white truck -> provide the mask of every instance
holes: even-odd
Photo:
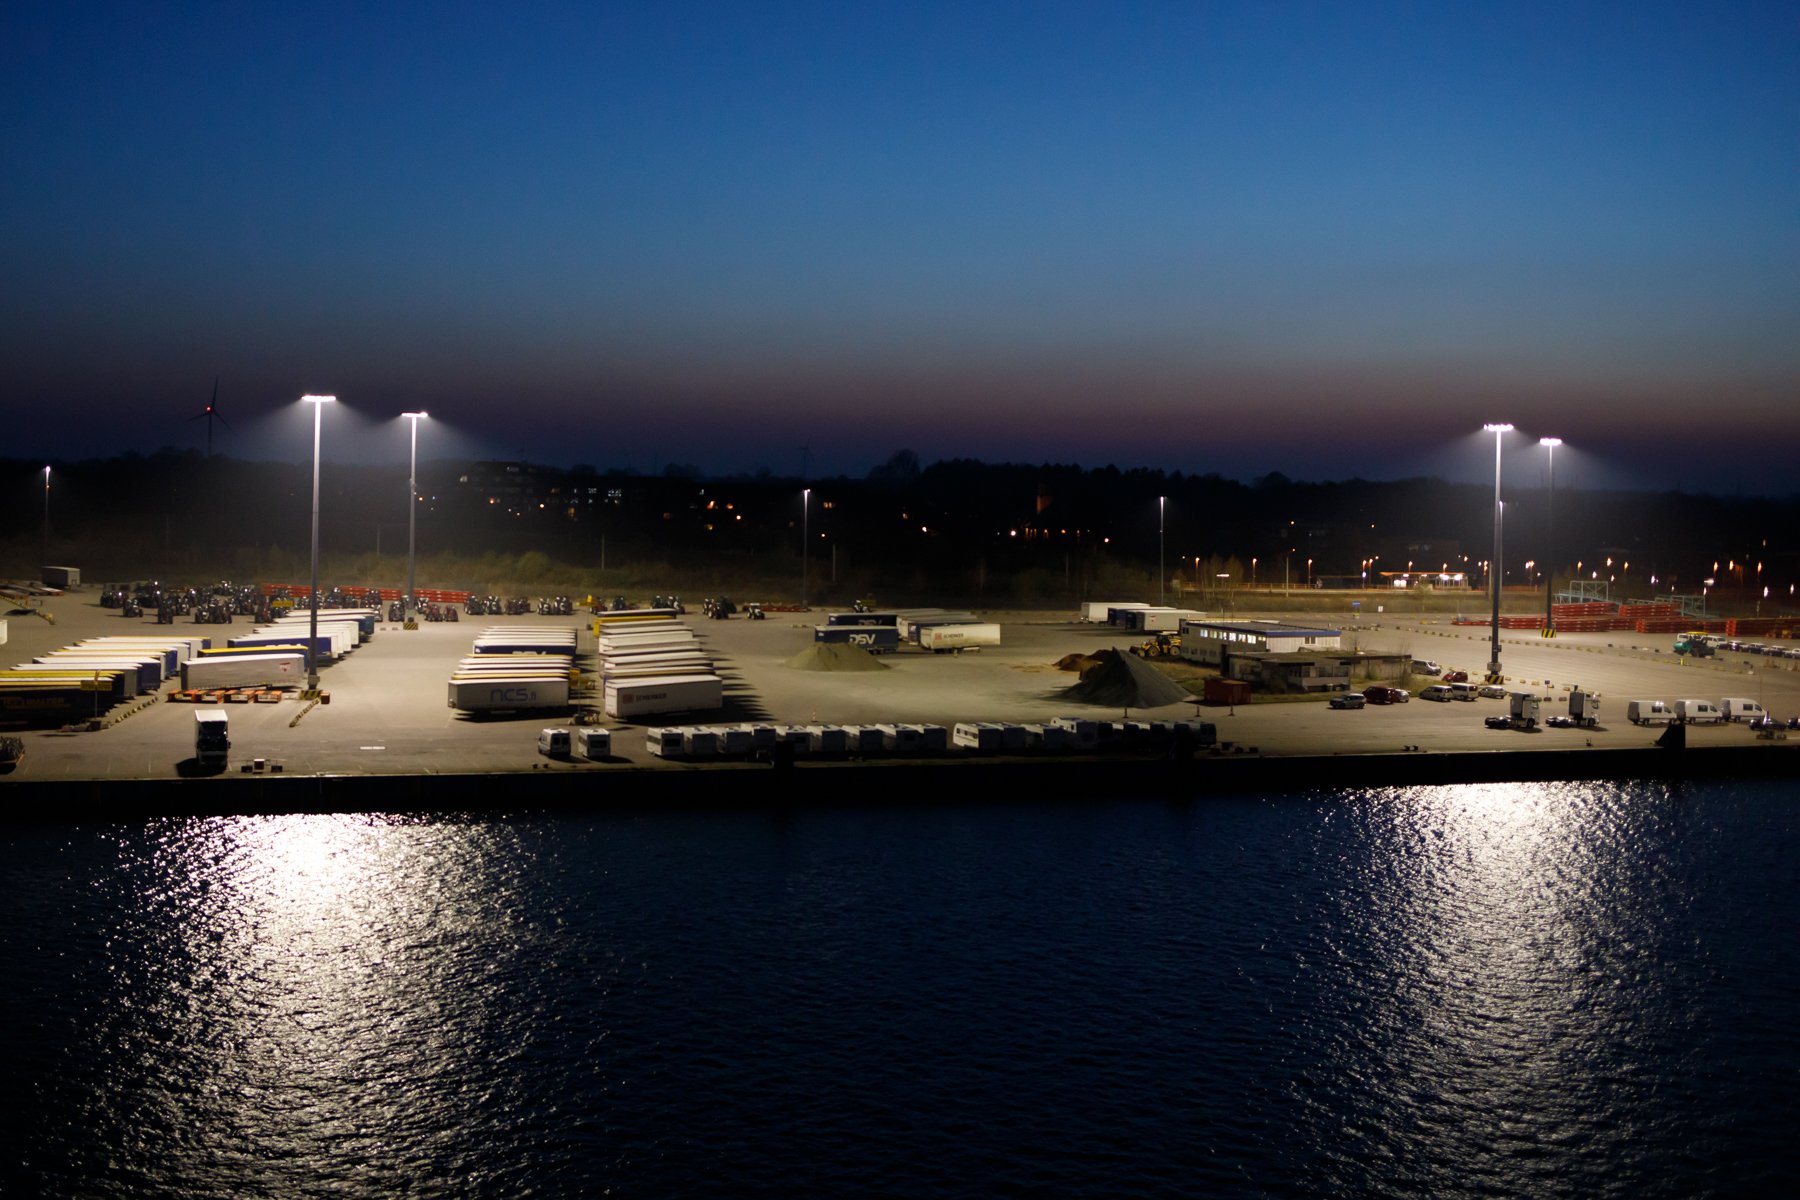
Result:
[[[228,714],[224,708],[211,707],[195,709],[195,761],[203,768],[223,768],[227,765],[230,747]]]
[[[1515,729],[1535,729],[1539,722],[1541,707],[1541,700],[1536,694],[1521,692],[1513,692],[1508,695],[1509,705],[1509,719]]]
[[[1568,716],[1578,727],[1592,728],[1598,724],[1600,713],[1600,699],[1597,695],[1576,689],[1570,693]]]
[[[1674,707],[1664,700],[1635,699],[1627,702],[1627,717],[1631,723],[1640,725],[1667,724],[1675,718]]]

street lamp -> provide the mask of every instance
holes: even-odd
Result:
[[[319,689],[317,669],[318,658],[319,564],[320,461],[320,433],[323,404],[337,401],[335,396],[305,395],[301,400],[314,406],[312,495],[311,510],[311,555],[308,692],[317,693]]]
[[[1554,449],[1562,443],[1562,439],[1554,437],[1542,437],[1538,443],[1546,448],[1547,458],[1546,543],[1545,557],[1546,561],[1546,605],[1544,630],[1546,638],[1555,636],[1554,615],[1554,541],[1553,518],[1554,478]]]
[[[803,575],[802,580],[802,610],[808,609],[810,546],[809,521],[810,517],[810,488],[803,488],[803,535],[802,558]]]
[[[403,602],[403,610],[416,607],[415,574],[416,530],[416,510],[418,499],[416,480],[416,457],[417,435],[419,421],[428,417],[428,413],[422,410],[400,414],[411,422],[411,453],[409,469],[409,491],[410,495],[409,514],[408,563],[407,569],[406,590]]]
[[[47,464],[44,468],[44,504],[43,527],[43,545],[41,562],[40,566],[48,563],[48,542],[50,526],[50,503],[51,467]]]
[[[1499,628],[1502,570],[1502,520],[1501,481],[1501,450],[1503,434],[1514,429],[1513,424],[1491,423],[1483,425],[1483,431],[1494,433],[1496,446],[1494,531],[1492,562],[1489,573],[1492,602],[1491,651],[1488,673],[1490,679],[1497,682],[1501,673]]]

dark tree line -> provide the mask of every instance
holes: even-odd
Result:
[[[652,554],[668,562],[797,559],[803,532],[816,561],[901,589],[941,578],[1035,573],[1073,588],[1100,563],[1198,575],[1200,559],[1254,563],[1259,583],[1314,580],[1334,586],[1382,571],[1480,563],[1490,554],[1493,512],[1491,488],[1433,480],[1299,482],[1274,474],[1246,484],[1214,474],[949,459],[926,465],[902,450],[860,479],[801,480],[770,475],[709,479],[687,469],[652,476],[521,464],[422,462],[417,532],[421,553],[542,553],[574,564]],[[5,496],[0,576],[31,576],[43,553],[154,564],[161,557],[194,561],[244,548],[277,546],[304,551],[311,535],[311,465],[244,461],[168,449],[153,454],[52,464],[48,530],[44,528],[43,463],[0,459],[0,494]],[[1525,582],[1525,561],[1613,577],[1637,591],[1711,588],[1794,606],[1788,588],[1800,581],[1800,500],[1559,490],[1549,530],[1541,490],[1508,497],[1505,559],[1508,583]],[[329,553],[404,552],[409,504],[405,467],[327,465],[321,475],[321,546]]]

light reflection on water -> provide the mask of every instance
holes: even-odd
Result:
[[[542,1195],[1043,1190],[1094,1196],[1160,1189],[1403,1195],[1653,1195],[1729,1190],[1800,1166],[1772,1151],[1795,1121],[1796,900],[1788,880],[1800,830],[1783,790],[1585,785],[1465,786],[1171,804],[1156,801],[497,820],[306,816],[157,822],[134,829],[13,831],[7,843],[4,1034],[27,1086],[8,1114],[27,1192],[75,1195]]]

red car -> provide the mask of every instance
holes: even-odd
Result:
[[[1465,683],[1469,682],[1469,676],[1466,671],[1456,670],[1452,670],[1444,673],[1441,677],[1441,682],[1446,683]]]

